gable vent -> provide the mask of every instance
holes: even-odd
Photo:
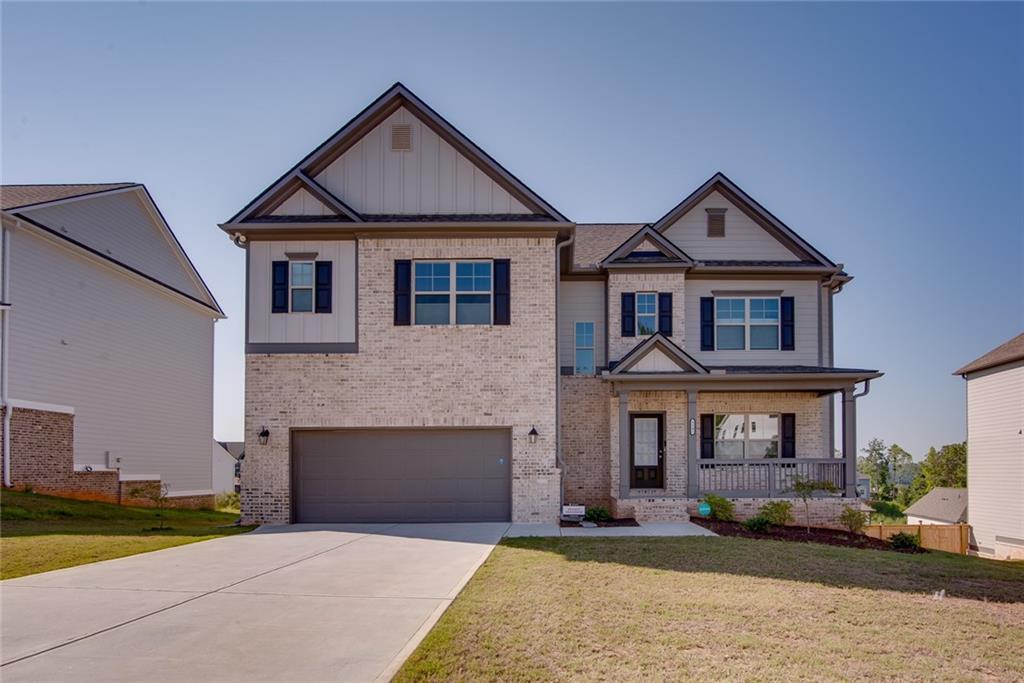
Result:
[[[391,151],[411,151],[412,147],[412,133],[411,124],[393,124],[391,127]]]
[[[725,214],[727,209],[719,208],[720,209],[706,208],[707,216],[707,237],[725,237]]]

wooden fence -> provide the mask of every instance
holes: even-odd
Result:
[[[921,547],[936,550],[967,555],[969,543],[970,524],[932,525],[919,524],[911,525],[871,524],[864,527],[864,532],[867,536],[880,539],[887,539],[896,533],[903,532],[918,536]]]

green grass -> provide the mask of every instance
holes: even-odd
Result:
[[[1003,563],[942,553],[917,555],[761,540],[692,537],[688,538],[603,538],[508,539],[500,544],[399,672],[396,680],[524,681],[547,680],[1024,680],[1024,563]],[[945,599],[933,599],[933,592],[945,589]]]
[[[247,531],[253,527],[229,527],[237,518],[237,514],[206,510],[162,510],[126,507],[103,503],[78,501],[22,492],[4,491],[0,497],[0,578],[5,579],[165,548]],[[157,530],[162,520],[169,529]]]

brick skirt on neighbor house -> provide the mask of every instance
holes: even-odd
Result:
[[[10,431],[10,450],[11,482],[13,488],[61,497],[146,507],[159,504],[151,498],[154,491],[159,491],[160,480],[122,480],[118,470],[75,471],[74,462],[74,413],[67,411],[15,407],[11,408]],[[165,504],[169,507],[192,508],[213,508],[214,494],[169,496]],[[4,421],[0,419],[0,439],[3,438]],[[0,408],[1,418],[7,408]]]

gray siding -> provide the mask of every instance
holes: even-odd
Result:
[[[1014,364],[982,371],[968,376],[967,385],[968,472],[968,521],[971,525],[975,543],[981,547],[1006,553],[1013,548],[1024,557],[1024,545],[1013,546],[997,542],[996,536],[1024,541],[1024,437],[1019,433],[1024,426],[1024,360]]]
[[[575,321],[584,322],[591,321],[595,323],[595,367],[606,366],[605,344],[606,332],[605,283],[601,281],[577,281],[564,281],[560,282],[559,321],[559,365],[563,367],[574,366],[575,360]]]
[[[665,235],[681,249],[694,259],[794,260],[798,257],[718,192],[714,192],[665,230]],[[726,208],[725,236],[721,238],[707,238],[707,208]]]
[[[214,321],[212,314],[157,286],[124,274],[53,239],[18,230],[12,234],[11,291],[10,396],[15,399],[71,406],[75,411],[75,464],[106,465],[106,451],[121,459],[125,474],[160,474],[173,492],[211,490],[211,461]]]
[[[148,275],[180,291],[203,300],[205,296],[197,282],[188,274],[188,265],[179,258],[176,248],[162,231],[136,191],[126,191],[108,195],[102,195],[27,211],[26,216],[116,260]]]
[[[331,241],[250,242],[248,249],[249,266],[248,339],[249,343],[348,343],[356,341],[356,242],[351,240],[329,240]],[[286,253],[304,253],[315,252],[318,260],[333,261],[332,287],[332,313],[271,313],[271,277],[272,261],[287,260]]]

